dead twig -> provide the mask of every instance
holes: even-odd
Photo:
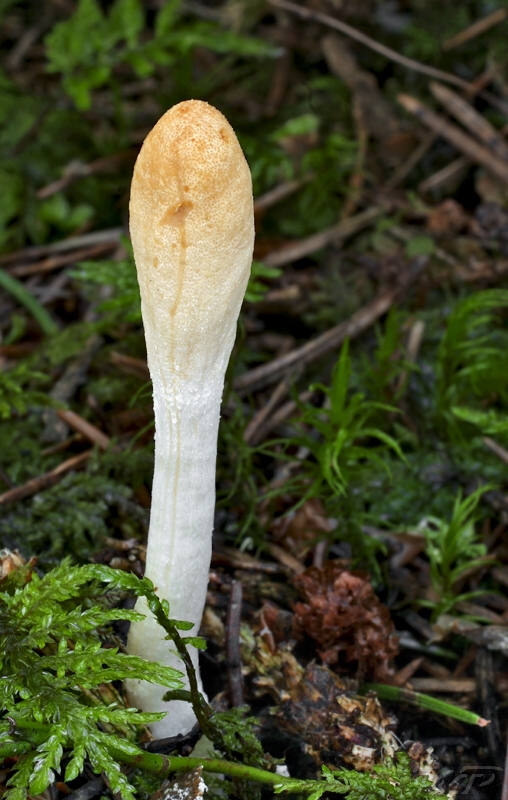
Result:
[[[446,82],[464,89],[470,89],[470,83],[456,76],[421,63],[405,56],[373,39],[355,28],[327,14],[311,10],[303,6],[297,5],[289,0],[269,0],[270,5],[286,10],[299,16],[303,19],[317,21],[340,32],[392,61],[412,70]]]
[[[116,247],[117,242],[105,242],[105,243],[93,245],[90,247],[82,248],[64,255],[50,257],[44,260],[26,264],[22,264],[11,267],[7,272],[16,277],[22,277],[49,272],[79,261],[95,258],[108,252]]]
[[[28,481],[24,484],[8,491],[0,495],[0,506],[11,504],[32,496],[38,492],[55,484],[66,474],[71,471],[79,468],[85,464],[92,454],[92,450],[88,450],[80,454],[72,457],[63,462],[52,470]]]
[[[4,265],[12,263],[34,260],[57,253],[67,252],[84,247],[89,247],[100,244],[118,244],[121,236],[127,232],[121,227],[110,229],[95,231],[44,245],[38,245],[25,248],[21,250],[11,252],[0,256],[0,264]]]
[[[133,148],[126,151],[99,158],[88,164],[78,161],[71,161],[64,170],[63,176],[37,191],[37,200],[45,199],[66,188],[71,184],[80,178],[111,170],[120,164],[129,160],[134,161],[138,152],[138,148]]]
[[[476,690],[476,680],[473,678],[451,678],[447,679],[439,678],[413,678],[411,681],[412,690],[427,694],[437,693],[454,694],[473,694]],[[504,676],[496,675],[496,689],[501,692],[508,692],[508,679]]]
[[[508,162],[508,144],[497,130],[463,98],[451,89],[436,82],[431,82],[430,87],[432,94],[442,103],[444,107],[491,151],[504,160]]]
[[[85,383],[88,370],[94,357],[104,342],[100,336],[94,334],[87,341],[78,357],[68,364],[63,374],[54,385],[49,393],[51,398],[59,403],[67,403],[73,398],[79,386]],[[41,438],[43,442],[57,442],[63,440],[68,434],[68,429],[63,419],[59,417],[55,408],[49,408],[44,411],[43,416],[45,427]]]
[[[436,140],[436,135],[432,132],[424,137],[408,158],[394,171],[390,178],[386,181],[385,188],[389,190],[393,190],[402,184],[411,172],[424,157],[433,145]]]
[[[275,388],[267,403],[261,408],[257,412],[251,419],[244,430],[244,441],[252,446],[258,444],[260,440],[259,434],[268,418],[272,412],[280,403],[287,393],[290,385],[287,379],[283,379]]]
[[[309,174],[302,179],[296,179],[279,184],[254,200],[254,212],[256,216],[267,210],[282,200],[299,190],[304,184],[312,179],[313,175]]]
[[[392,685],[399,687],[404,687],[406,684],[413,676],[420,667],[424,659],[423,655],[414,659],[396,673],[392,680]]]
[[[357,312],[348,320],[338,325],[302,346],[293,350],[288,354],[254,368],[238,378],[234,384],[235,391],[242,395],[258,390],[274,383],[287,373],[291,373],[329,354],[338,348],[346,338],[354,338],[367,329],[389,309],[405,292],[424,268],[428,259],[424,257],[420,257],[412,263],[400,284],[395,288],[382,291],[369,303]],[[352,220],[346,220],[343,224]]]
[[[211,563],[212,567],[225,566],[250,572],[260,572],[270,574],[277,574],[286,573],[286,570],[278,564],[270,562],[263,562],[247,553],[241,552],[235,548],[224,546],[214,547]]]
[[[418,186],[418,194],[426,194],[435,191],[441,188],[446,184],[462,175],[471,165],[470,159],[461,156],[432,175],[422,181]]]
[[[264,264],[271,267],[279,267],[296,261],[332,243],[336,244],[354,235],[369,225],[389,209],[384,206],[368,209],[348,219],[343,220],[326,229],[306,238],[285,246],[268,254],[263,260]]]
[[[349,193],[342,208],[341,217],[341,221],[351,218],[360,203],[364,186],[365,172],[365,166],[367,159],[367,153],[369,134],[361,104],[355,98],[353,105],[353,116],[355,124],[356,134],[356,138],[358,144],[355,167],[348,181]]]
[[[268,551],[273,558],[288,569],[294,574],[300,574],[306,569],[302,562],[282,547],[274,543],[270,542],[266,545]]]
[[[228,668],[228,679],[230,702],[233,707],[239,707],[244,704],[243,679],[241,668],[240,637],[240,631],[243,589],[241,581],[234,580],[231,585],[231,592],[228,606],[226,624],[226,656]]]
[[[445,139],[474,162],[483,166],[496,177],[508,185],[508,164],[496,156],[488,149],[480,144],[458,127],[439,115],[417,99],[409,95],[399,94],[398,99],[400,103],[406,110],[414,115],[424,124],[438,135]]]
[[[275,63],[275,66],[265,105],[265,116],[270,117],[275,116],[284,100],[288,90],[288,84],[291,72],[292,60],[293,57],[290,49],[284,48],[282,53]]]
[[[483,442],[486,446],[489,449],[503,462],[508,465],[508,450],[507,450],[489,437],[483,437]]]
[[[256,440],[259,442],[263,441],[268,435],[273,430],[280,424],[284,422],[295,414],[298,410],[298,403],[294,400],[289,400],[278,409],[263,425],[257,432]],[[316,393],[310,390],[306,390],[298,395],[298,399],[299,403],[304,403],[310,400]]]
[[[78,414],[70,410],[60,409],[57,412],[58,417],[67,425],[76,432],[81,434],[93,444],[97,445],[100,449],[105,450],[109,447],[111,442],[110,438],[94,425],[90,423]]]
[[[506,19],[508,15],[508,9],[505,8],[497,10],[477,21],[443,43],[441,49],[446,52],[470,41]]]

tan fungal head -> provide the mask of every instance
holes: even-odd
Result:
[[[164,371],[164,360],[177,373],[181,373],[185,361],[187,374],[221,358],[222,350],[227,349],[227,360],[250,268],[254,233],[252,191],[250,172],[234,131],[221,113],[204,101],[189,100],[174,106],[161,118],[145,140],[136,164],[132,183],[130,207],[130,228],[138,272],[151,370],[157,369],[154,358],[160,361],[158,366]],[[153,333],[157,329],[157,355],[150,353]]]

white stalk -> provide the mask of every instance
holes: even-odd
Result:
[[[146,139],[135,166],[131,192],[130,227],[140,287],[149,367],[153,384],[155,420],[155,465],[146,570],[161,596],[169,601],[171,617],[195,624],[189,635],[198,633],[206,596],[214,514],[217,435],[225,371],[234,341],[238,316],[250,270],[254,235],[252,189],[249,169],[232,128],[220,112],[202,101],[187,101],[172,108],[162,117]],[[196,721],[189,704],[177,701],[163,703],[164,688],[132,680],[128,685],[129,701],[145,711],[168,710],[165,719],[151,727],[157,738],[188,732]],[[135,608],[147,614],[146,620],[131,625],[127,651],[182,669],[181,661],[170,653],[165,634],[140,600]],[[197,670],[197,651],[191,654]]]

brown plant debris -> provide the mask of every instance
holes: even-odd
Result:
[[[359,697],[346,690],[343,680],[326,666],[311,664],[304,670],[291,651],[291,644],[276,645],[266,636],[267,630],[264,626],[256,634],[245,626],[242,630],[242,657],[245,675],[252,679],[255,696],[269,694],[276,704],[272,711],[272,717],[281,728],[299,741],[303,753],[312,757],[317,766],[324,764],[332,768],[347,767],[361,771],[369,771],[378,764],[389,763],[402,746],[393,732],[397,723],[396,717],[386,712],[375,694]],[[416,777],[424,774],[437,789],[439,778],[436,761],[432,755],[432,748],[427,748],[419,741],[412,743],[408,751],[412,774]],[[447,794],[450,800],[456,796],[451,792]]]
[[[307,668],[302,678],[292,690],[289,698],[281,703],[276,715],[283,728],[305,740],[305,750],[319,763],[334,767],[349,765],[360,771],[368,771],[387,757],[391,757],[400,748],[392,730],[396,725],[395,717],[385,713],[376,697],[356,698],[348,695],[340,678],[326,667],[311,664]]]
[[[398,646],[392,621],[388,610],[377,598],[370,583],[368,574],[362,571],[348,571],[340,561],[328,561],[323,568],[311,567],[292,580],[304,600],[295,604],[295,630],[308,635],[317,643],[319,655],[326,664],[338,664],[342,652],[347,662],[358,661],[358,677],[370,675],[377,681],[385,681],[393,674],[392,659],[398,652]]]
[[[30,580],[30,570],[35,566],[37,559],[32,557],[28,562],[21,555],[17,549],[11,551],[8,549],[0,549],[0,583],[4,581],[11,573],[26,565],[28,566],[28,570],[26,574],[26,582]]]
[[[297,558],[303,560],[321,537],[325,536],[331,532],[332,525],[328,519],[322,502],[317,498],[311,498],[296,510],[275,518],[270,525],[270,530],[276,543],[280,545]]]
[[[199,800],[204,797],[207,787],[202,777],[203,767],[198,765],[198,767],[175,778],[165,780],[161,786],[152,796],[151,800]]]

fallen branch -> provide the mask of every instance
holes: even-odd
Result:
[[[366,210],[352,217],[345,219],[318,233],[283,247],[268,254],[263,260],[264,265],[272,267],[279,267],[293,262],[318,250],[332,243],[336,243],[354,235],[369,225],[388,210],[385,206],[378,206]]]
[[[424,124],[455,147],[474,162],[483,166],[496,177],[508,185],[508,163],[495,156],[491,151],[479,143],[458,127],[439,115],[414,97],[404,94],[398,94],[398,100],[404,108],[415,116]]]
[[[370,327],[378,319],[386,313],[389,309],[405,292],[424,268],[427,262],[427,257],[420,257],[412,263],[400,284],[392,289],[382,291],[369,303],[350,318],[302,346],[293,350],[287,354],[254,368],[238,378],[234,384],[235,391],[242,395],[264,388],[279,380],[285,375],[303,367],[329,354],[338,348],[346,338],[354,338]]]
[[[63,462],[52,470],[34,478],[22,485],[11,489],[0,495],[0,506],[11,504],[32,496],[38,492],[55,484],[67,473],[84,465],[91,455],[93,450],[88,450],[80,454],[72,457]]]
[[[306,20],[313,20],[326,25],[340,32],[390,60],[416,72],[438,79],[467,90],[471,88],[470,82],[402,55],[396,51],[384,45],[351,26],[327,14],[312,10],[294,3],[289,0],[269,0],[269,4],[295,14]]]
[[[451,89],[436,82],[431,82],[430,87],[432,94],[439,100],[449,113],[459,121],[491,151],[502,159],[508,162],[508,144],[502,136],[472,105]]]

